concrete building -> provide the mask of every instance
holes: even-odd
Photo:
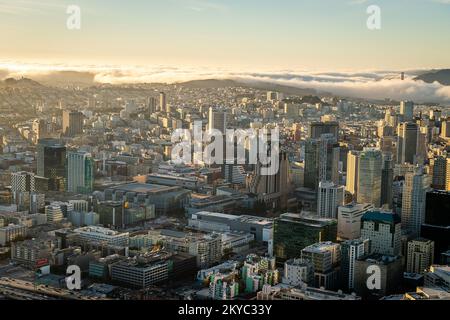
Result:
[[[370,244],[370,240],[366,239],[357,239],[353,240],[347,240],[341,243],[341,271],[343,284],[345,289],[350,290],[354,290],[355,280],[355,270],[356,260],[361,258],[369,254]]]
[[[227,117],[226,112],[219,111],[215,111],[214,108],[210,107],[209,109],[208,122],[208,130],[212,131],[213,130],[217,130],[221,132],[222,134],[226,134],[227,124]]]
[[[393,256],[376,254],[357,259],[355,265],[355,293],[364,298],[365,297],[372,296],[380,298],[393,293],[397,290],[401,282],[403,274],[403,267],[402,258],[399,256]],[[379,289],[375,288],[369,288],[368,283],[369,278],[373,273],[368,273],[369,267],[373,268],[378,267],[380,272],[379,283]]]
[[[374,209],[373,204],[362,204],[355,203],[344,206],[340,206],[338,209],[338,238],[342,240],[351,240],[360,238],[361,234],[361,219],[364,214],[368,211]]]
[[[282,283],[285,284],[297,287],[306,284],[309,286],[314,286],[314,265],[311,261],[307,260],[299,259],[292,259],[285,262],[284,267],[284,272],[282,280]]]
[[[332,290],[337,289],[339,282],[339,267],[341,260],[341,248],[339,244],[330,242],[320,242],[304,248],[301,252],[301,259],[311,261],[314,266],[314,285],[317,289],[323,287],[328,290]]]
[[[63,212],[60,206],[54,205],[49,205],[45,207],[45,213],[47,217],[47,221],[50,223],[59,222],[64,218],[63,213]]]
[[[76,111],[70,111],[66,110],[64,111],[63,112],[63,133],[65,136],[72,137],[83,133],[83,120],[84,116],[83,113]]]
[[[333,182],[319,182],[318,194],[318,198],[317,213],[320,218],[328,218],[337,219],[338,207],[344,205],[344,195],[345,193],[344,186],[335,185]]]
[[[446,157],[440,156],[436,156],[438,157],[431,158],[430,161],[430,165],[431,169],[430,170],[432,177],[432,185],[431,183],[432,188],[439,190],[445,190],[446,188],[447,163],[447,161]]]
[[[112,264],[111,269],[111,277],[112,281],[115,281],[136,289],[144,289],[149,287],[152,285],[166,281],[169,277],[169,262],[170,255],[163,253],[153,254],[151,257],[137,257],[126,261],[122,261]]]
[[[419,238],[408,242],[407,255],[407,259],[406,272],[411,273],[424,274],[427,269],[433,264],[434,258],[434,242],[430,240],[422,238]]]
[[[27,227],[22,225],[9,224],[8,226],[1,227],[0,230],[0,245],[3,246],[10,243],[19,238],[24,238],[27,234]]]
[[[188,226],[202,231],[215,231],[219,232],[224,231],[238,231],[253,234],[257,242],[268,242],[273,240],[273,221],[270,219],[253,216],[243,215],[239,216],[227,214],[210,212],[198,212],[192,215],[188,222]]]
[[[370,254],[374,253],[384,255],[391,255],[395,256],[401,254],[401,224],[399,215],[389,212],[385,212],[377,210],[371,210],[364,214],[361,220],[361,238],[370,240]]]
[[[129,232],[122,233],[105,228],[101,227],[90,226],[86,227],[79,228],[74,230],[74,233],[78,235],[79,239],[82,241],[93,242],[104,243],[108,245],[128,247],[129,243]]]
[[[221,261],[222,257],[222,235],[215,233],[210,234],[198,233],[188,233],[162,229],[164,230],[159,230],[149,231],[149,237],[152,239],[153,243],[161,243],[165,249],[171,252],[181,252],[188,253],[196,257],[197,261],[197,266],[200,268],[206,268]]]

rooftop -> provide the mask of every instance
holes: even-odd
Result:
[[[380,211],[372,210],[374,211],[369,211],[363,215],[362,220],[363,221],[375,221],[388,223],[392,223],[396,224],[401,222],[401,219],[399,215],[391,212]]]

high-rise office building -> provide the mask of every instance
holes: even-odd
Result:
[[[384,255],[391,255],[396,256],[400,254],[401,250],[401,221],[399,215],[389,212],[385,212],[378,210],[371,210],[364,214],[361,220],[361,238],[370,240],[370,253],[374,253]]]
[[[213,130],[217,130],[221,132],[222,134],[226,134],[227,124],[227,117],[226,112],[222,111],[216,111],[211,107],[209,108],[208,125],[208,130],[212,131]]]
[[[402,227],[409,232],[412,236],[416,237],[420,236],[421,225],[425,222],[425,216],[426,194],[430,189],[430,183],[431,181],[429,176],[423,172],[423,168],[417,167],[414,171],[406,173],[402,197],[402,213],[401,217],[402,221]]]
[[[358,175],[357,198],[357,203],[367,203],[372,204],[376,207],[381,207],[382,168],[382,155],[381,151],[373,148],[366,148],[360,155]]]
[[[401,101],[400,108],[400,114],[402,117],[403,122],[405,122],[412,121],[414,117],[414,102],[410,101]]]
[[[16,172],[11,174],[11,190],[13,193],[18,192],[31,192],[35,191],[35,177],[34,173],[22,171],[20,172]]]
[[[68,152],[67,157],[67,191],[75,193],[89,193],[93,191],[94,175],[94,163],[92,157],[89,153],[81,152]]]
[[[32,125],[32,129],[34,133],[34,138],[33,143],[37,143],[39,139],[41,139],[48,138],[50,133],[49,132],[48,124],[46,120],[42,119],[37,119],[33,121]]]
[[[336,219],[337,215],[338,207],[344,205],[344,197],[345,193],[344,186],[337,185],[332,182],[319,182],[317,212],[319,217],[324,218],[329,218]]]
[[[441,138],[446,139],[450,138],[450,118],[445,119],[447,120],[442,121],[441,128]]]
[[[330,121],[328,122],[315,122],[311,123],[309,128],[310,138],[314,139],[318,139],[324,134],[332,134],[338,142],[339,138],[339,123],[335,121]]]
[[[82,113],[77,111],[72,111],[66,110],[64,111],[63,112],[63,134],[66,136],[72,137],[83,133],[83,117],[84,117]]]
[[[435,260],[434,263],[440,263],[439,258],[442,253],[450,250],[450,213],[450,191],[440,191],[434,190],[426,193],[426,205],[425,222],[422,226],[421,231],[421,236],[434,242],[434,256]]]
[[[337,225],[336,220],[330,219],[320,219],[316,217],[307,216],[303,216],[299,214],[290,213],[283,214],[274,220],[274,254],[278,262],[283,262],[290,259],[299,258],[299,255],[302,249],[315,243],[329,241],[336,242],[337,234]]]
[[[258,195],[261,201],[263,201],[268,205],[274,208],[279,208],[286,209],[287,205],[289,188],[289,160],[286,152],[281,152],[278,159],[279,163],[278,171],[274,174],[270,175],[263,175],[261,172],[263,166],[260,161],[256,166],[255,173],[250,182],[249,185],[250,192]]]
[[[439,190],[445,190],[446,188],[447,163],[447,161],[446,157],[441,156],[437,156],[431,159],[430,158],[430,163],[432,178],[432,188]]]
[[[400,164],[407,163],[414,164],[416,159],[417,152],[417,148],[419,141],[419,128],[417,124],[413,123],[406,122],[399,124],[398,129],[397,154],[397,163]]]
[[[329,181],[339,184],[339,165],[340,149],[339,145],[336,141],[336,138],[331,134],[324,134],[318,139],[308,139],[305,143],[305,166],[304,181],[305,187],[317,190],[320,181]]]
[[[430,240],[422,238],[418,238],[408,242],[407,251],[407,260],[406,271],[409,273],[415,273],[422,274],[433,264],[434,258],[434,242]]]
[[[360,152],[356,151],[351,151],[348,153],[347,160],[347,166],[346,187],[346,191],[352,194],[356,200],[357,194],[358,177],[359,169],[359,162]]]
[[[394,175],[393,165],[394,165],[393,161],[392,154],[388,153],[383,153],[382,177],[381,180],[381,205],[387,205],[388,208],[392,208],[392,187]]]
[[[446,178],[445,189],[446,191],[450,191],[450,157],[446,159]]]
[[[167,108],[167,101],[166,94],[164,92],[160,92],[160,98],[159,111],[164,112],[166,112]]]
[[[48,189],[51,191],[63,191],[65,187],[66,169],[66,148],[59,140],[51,139],[43,139],[38,141],[37,150],[37,175],[48,179]]]
[[[368,211],[374,208],[372,204],[362,204],[354,203],[349,205],[343,206],[338,207],[338,239],[345,240],[351,240],[360,238],[361,234],[361,219],[364,214]]]
[[[151,117],[153,113],[155,113],[157,110],[157,99],[153,97],[149,97],[147,101],[147,105],[149,113],[149,117]]]
[[[430,110],[429,114],[430,120],[439,121],[441,117],[442,113],[442,110],[437,109],[433,109],[431,110]]]
[[[355,279],[355,268],[356,260],[361,258],[369,254],[370,243],[370,239],[355,239],[353,240],[347,240],[341,243],[341,270],[343,283],[345,290],[350,290],[354,289]]]

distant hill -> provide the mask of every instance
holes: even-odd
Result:
[[[8,78],[3,81],[0,81],[0,86],[19,87],[41,87],[43,86],[39,83],[33,80],[26,78],[16,79],[12,78]]]
[[[33,78],[40,83],[47,85],[59,87],[78,85],[79,86],[91,86],[95,84],[95,74],[90,72],[68,71],[56,71],[47,74],[35,75]]]
[[[268,91],[275,91],[290,95],[298,95],[302,96],[307,95],[316,95],[317,91],[313,89],[305,88],[299,88],[295,87],[276,84],[274,83],[258,81],[247,81],[224,79],[225,80],[209,79],[205,80],[196,80],[179,83],[179,85],[190,88],[215,88],[238,87],[250,88]]]
[[[437,82],[441,84],[446,86],[450,86],[450,69],[443,69],[437,71],[435,70],[422,74],[413,79],[416,80],[421,80],[427,83],[430,83]]]
[[[305,103],[310,104],[314,104],[321,103],[322,101],[319,97],[311,95],[307,95],[309,96],[304,96],[301,98],[289,99],[285,99],[284,102],[287,102],[301,104]]]

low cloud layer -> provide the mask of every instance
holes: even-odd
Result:
[[[150,68],[142,67],[132,67],[122,68],[107,66],[98,66],[32,65],[0,63],[0,78],[12,77],[16,78],[24,76],[37,80],[50,81],[53,75],[57,75],[58,82],[62,80],[65,76],[88,83],[109,83],[114,84],[137,83],[153,83],[157,82],[168,83],[182,82],[191,80],[214,79],[230,79],[248,82],[265,82],[302,88],[308,88],[331,93],[338,96],[374,99],[393,99],[397,100],[408,99],[420,102],[431,102],[450,103],[450,86],[444,86],[436,82],[429,84],[422,81],[414,81],[414,77],[424,71],[413,70],[405,72],[405,80],[400,79],[400,71],[343,72],[325,72],[319,73],[291,71],[269,72],[239,72],[222,69],[196,68],[182,68],[159,66]]]

